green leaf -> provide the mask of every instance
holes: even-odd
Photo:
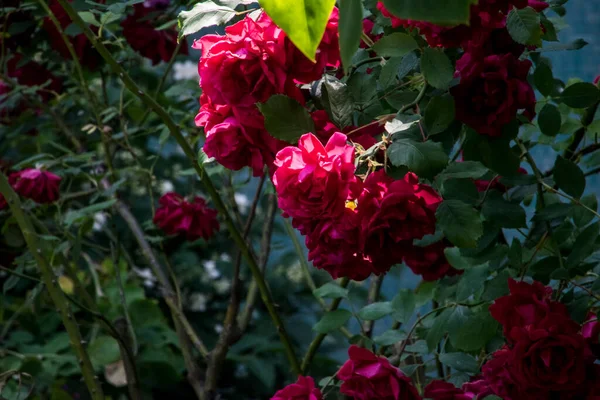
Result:
[[[586,182],[585,177],[582,171],[575,163],[560,156],[558,156],[554,167],[554,178],[558,187],[566,193],[576,198],[580,198],[585,189]]]
[[[485,289],[482,295],[482,300],[487,301],[491,301],[496,299],[509,293],[508,282],[510,275],[507,270],[502,270],[504,271],[499,272],[497,276],[490,280],[486,281]]]
[[[540,62],[537,66],[533,75],[535,85],[538,90],[542,95],[546,96],[550,96],[554,89],[554,79],[552,71],[550,67],[545,63]]]
[[[82,12],[78,12],[79,16],[82,20],[88,24],[98,27],[100,26],[100,24],[96,18],[94,14],[88,11],[80,11]]]
[[[520,205],[506,201],[501,194],[493,190],[487,197],[482,208],[482,214],[486,220],[493,222],[497,226],[505,228],[510,228],[514,229],[526,227],[526,214],[524,209]]]
[[[401,57],[418,48],[418,45],[413,37],[405,33],[396,32],[389,35],[384,36],[375,43],[372,48],[380,57]]]
[[[459,371],[471,373],[477,373],[479,369],[478,361],[472,356],[464,353],[444,353],[439,356],[441,362],[447,366]]]
[[[460,249],[457,247],[448,247],[444,249],[444,254],[448,262],[452,267],[456,269],[463,270],[468,269],[472,267],[472,261],[462,255]]]
[[[451,62],[442,49],[432,48],[428,47],[424,49],[421,59],[421,70],[427,82],[432,86],[438,89],[447,89],[454,76],[454,68]]]
[[[120,359],[120,352],[118,342],[114,338],[107,336],[100,336],[91,342],[87,350],[90,356],[92,362],[96,368],[105,366],[105,365],[113,363]]]
[[[432,178],[443,169],[448,163],[449,159],[442,146],[441,143],[436,143],[431,141],[421,142],[414,141],[410,139],[402,139],[398,140],[394,140],[388,149],[388,157],[393,166],[405,166],[411,171],[424,178]]]
[[[180,37],[189,35],[197,32],[204,28],[216,25],[221,25],[226,23],[236,15],[236,11],[232,8],[216,4],[212,0],[196,3],[191,10],[180,12],[179,17]]]
[[[335,4],[335,0],[305,0],[292,4],[287,0],[260,0],[259,4],[274,22],[278,26],[284,31],[295,46],[308,58],[314,62],[317,49],[322,39],[329,19]]]
[[[276,138],[293,144],[297,143],[298,139],[303,135],[310,132],[315,132],[314,122],[309,113],[303,106],[294,99],[280,94],[271,96],[265,103],[258,103],[257,105],[265,119],[265,128],[270,135]]]
[[[348,87],[352,93],[352,97],[355,102],[359,104],[366,104],[370,102],[373,98],[377,92],[376,78],[374,74],[353,74],[348,81]]]
[[[316,325],[312,329],[319,333],[328,333],[341,327],[351,318],[352,314],[351,312],[347,310],[340,309],[338,310],[330,311],[326,313]]]
[[[530,7],[527,7],[522,9],[515,9],[511,10],[508,16],[506,25],[511,37],[518,43],[526,45],[533,45],[541,47],[542,41],[542,36],[543,32],[541,26],[540,16],[535,10]]]
[[[361,0],[339,0],[339,42],[341,59],[345,72],[351,67],[351,61],[359,46],[362,32],[362,25],[363,9]]]
[[[559,111],[557,107],[551,104],[546,104],[539,113],[538,118],[538,124],[542,133],[548,136],[555,136],[559,133],[562,122],[561,116]]]
[[[486,262],[486,264],[471,268],[466,270],[460,278],[460,280],[457,286],[457,290],[456,297],[457,301],[463,301],[467,299],[481,288],[489,272],[489,266]]]
[[[100,211],[105,210],[111,207],[116,203],[117,199],[111,199],[106,201],[98,203],[82,208],[78,210],[72,210],[68,211],[64,218],[64,222],[66,226],[70,226],[74,223],[81,219],[88,217]]]
[[[396,329],[391,329],[386,331],[380,335],[373,338],[373,342],[381,346],[389,346],[399,342],[405,339],[407,335],[403,332]]]
[[[341,129],[345,128],[352,125],[353,100],[347,85],[335,78],[326,75],[323,81],[322,92],[322,103],[332,122]]]
[[[328,282],[324,285],[313,291],[313,295],[319,298],[342,298],[347,297],[348,293],[348,289],[342,287],[335,283]]]
[[[459,200],[472,205],[479,204],[480,195],[474,182],[472,179],[453,179],[444,181],[441,190],[444,199],[450,199]]]
[[[141,299],[132,302],[128,308],[132,319],[133,325],[137,327],[148,326],[158,326],[164,324],[164,320],[162,312],[156,302],[148,299]]]
[[[587,108],[600,100],[600,89],[591,83],[585,82],[578,82],[567,87],[561,94],[560,99],[568,106],[572,108]]]
[[[455,104],[452,96],[448,95],[436,96],[431,99],[425,110],[424,119],[424,124],[428,134],[431,135],[435,135],[445,131],[455,119]]]
[[[396,0],[383,0],[384,5],[388,11],[399,18],[433,22],[440,25],[449,25],[468,24],[470,19],[470,5],[477,2],[473,0],[404,0],[400,1]]]
[[[392,57],[386,61],[381,70],[378,81],[382,89],[386,89],[392,85],[396,83],[396,78],[398,74],[399,69],[404,59],[403,57]]]
[[[439,225],[448,239],[455,245],[459,247],[474,248],[477,246],[477,241],[483,234],[483,224],[479,215],[473,207],[460,201],[454,200],[445,200],[438,208],[436,212],[436,217]]]
[[[568,215],[573,207],[571,204],[561,203],[548,204],[545,208],[536,211],[536,213],[532,219],[534,221],[547,221],[555,219],[564,218]]]
[[[521,243],[518,239],[514,238],[513,239],[508,253],[508,257],[511,265],[516,268],[520,268],[522,266],[523,250]]]
[[[464,178],[479,179],[489,172],[489,171],[484,165],[477,161],[465,161],[461,162],[455,162],[449,165],[440,175],[440,179],[457,179]]]
[[[595,243],[600,233],[600,223],[596,222],[588,227],[580,233],[576,239],[569,257],[567,258],[566,267],[571,268],[577,267],[582,262],[593,253],[595,247]]]
[[[575,224],[579,227],[584,227],[594,219],[595,215],[591,212],[583,207],[577,206],[572,209],[571,215]],[[589,194],[582,197],[580,201],[582,204],[595,211],[597,211],[598,207],[598,202],[595,194]]]
[[[412,290],[406,289],[401,289],[397,295],[392,299],[391,306],[393,310],[392,317],[397,321],[403,323],[407,323],[411,318],[416,306],[415,296]]]
[[[447,325],[449,320],[453,313],[453,309],[448,308],[444,310],[434,318],[434,321],[426,336],[426,340],[428,347],[430,351],[436,348],[437,345],[444,336],[447,331]]]
[[[390,302],[377,302],[368,305],[362,308],[358,313],[359,318],[366,320],[377,320],[382,318],[385,316],[390,314],[394,311]]]
[[[450,342],[455,349],[470,352],[477,351],[484,347],[489,340],[494,337],[498,329],[499,325],[490,315],[486,307],[478,312],[473,312],[466,307],[457,305],[448,319],[447,325]]]

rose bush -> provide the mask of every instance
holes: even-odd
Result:
[[[565,1],[511,0],[457,0],[443,7],[426,0],[381,1],[163,0],[129,1],[11,0],[0,6],[0,277],[2,288],[0,323],[0,397],[4,399],[225,399],[322,400],[340,398],[367,400],[595,399],[600,396],[598,358],[600,351],[598,260],[600,229],[597,192],[600,87],[594,73],[582,79],[566,76],[552,65],[585,46],[584,40],[557,43],[566,18]]]

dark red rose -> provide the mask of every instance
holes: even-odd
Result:
[[[600,356],[600,324],[597,315],[591,312],[589,312],[586,317],[586,322],[583,323],[581,329],[581,334],[586,340],[591,349],[598,359]]]
[[[532,284],[524,282],[518,282],[511,278],[508,282],[510,294],[499,298],[489,307],[489,311],[494,318],[503,325],[504,333],[505,337],[510,341],[514,341],[513,329],[518,328],[523,328],[534,327],[542,320],[550,315],[567,315],[567,310],[565,306],[558,302],[551,300],[552,290],[550,287],[546,287],[537,281]]]
[[[144,57],[150,59],[153,64],[157,64],[161,61],[168,62],[171,58],[177,46],[177,42],[178,32],[173,28],[158,30],[155,29],[154,22],[162,12],[162,7],[150,7],[144,3],[134,5],[134,13],[122,21],[123,34],[130,46]],[[188,54],[187,46],[181,46],[179,50],[178,54]]]
[[[418,392],[409,379],[398,369],[391,365],[387,359],[383,357],[378,357],[368,350],[354,345],[352,345],[348,351],[349,359],[337,373],[337,378],[343,381],[340,392],[357,400],[413,400],[420,399]]]
[[[535,115],[535,97],[533,89],[526,79],[532,62],[525,60],[519,60],[511,54],[488,56],[464,72],[458,71],[461,77],[461,82],[449,90],[455,99],[456,109],[456,118],[473,128],[480,134],[499,137],[502,133],[502,128],[513,120],[520,109],[525,109],[524,115],[531,120]]]
[[[444,249],[452,246],[444,241],[441,241],[425,247],[420,247],[414,246],[407,251],[404,257],[404,262],[415,274],[422,275],[424,281],[434,281],[442,278],[445,276],[452,276],[462,274],[463,271],[453,268],[448,262],[444,253]]]
[[[595,370],[592,366],[595,358],[592,354],[584,338],[578,333],[580,326],[566,316],[556,314],[548,317],[541,321],[534,327],[526,328],[517,328],[518,332],[514,346],[511,350],[508,360],[508,367],[510,374],[520,393],[534,393],[541,398],[549,398],[570,399],[586,394],[590,379],[594,379]],[[546,397],[541,396],[546,392]]]
[[[470,400],[475,397],[472,395],[466,394],[463,390],[456,387],[452,384],[444,381],[438,380],[434,380],[428,384],[425,388],[424,393],[424,397],[429,399],[436,400]]]
[[[83,33],[73,37],[69,37],[80,63],[92,70],[96,68],[101,59],[101,57],[93,47],[91,43]],[[43,22],[43,28],[48,33],[50,42],[53,48],[63,57],[67,59],[72,59],[71,55],[68,50],[60,33],[50,18],[46,17]],[[59,23],[63,31],[72,23],[71,19],[57,0],[51,0],[49,6]],[[89,26],[95,34],[98,32],[98,28],[94,26]]]
[[[192,202],[189,202],[180,195],[172,192],[164,195],[159,200],[160,206],[156,211],[153,222],[168,235],[174,235],[179,234],[184,235],[188,241],[194,241],[200,238],[209,239],[219,230],[219,224],[217,220],[217,211],[208,207],[205,200],[197,195]]]
[[[62,178],[50,172],[37,169],[26,169],[9,175],[9,181],[14,190],[21,196],[32,200],[41,204],[51,203],[57,200],[60,196],[59,187],[61,179]]]
[[[320,390],[316,388],[312,377],[307,377],[299,376],[297,382],[289,385],[275,393],[275,395],[269,400],[322,400],[322,394]]]
[[[492,30],[479,30],[466,41],[463,44],[465,52],[461,58],[456,62],[457,75],[469,75],[473,73],[473,69],[481,62],[481,59],[491,55],[511,54],[518,58],[525,51],[525,46],[514,41],[505,26],[500,28]]]
[[[526,397],[519,397],[519,390],[510,373],[511,366],[510,361],[512,357],[511,351],[508,347],[504,347],[493,353],[492,358],[482,366],[483,379],[471,383],[467,383],[462,387],[466,390],[470,390],[478,394],[478,399],[483,399],[489,395],[496,395],[505,400],[519,400],[528,398]]]
[[[386,273],[392,265],[400,263],[412,246],[413,240],[435,232],[435,211],[442,199],[430,186],[419,183],[416,175],[409,173],[401,180],[394,180],[385,174],[385,170],[380,170],[369,175],[365,181],[363,191],[358,200],[358,211],[361,221],[361,248],[364,254],[371,259],[378,273]]]
[[[487,396],[495,394],[490,388],[489,384],[486,380],[479,376],[473,377],[471,381],[463,384],[462,389],[466,395],[473,399],[483,399]]]
[[[309,251],[308,257],[316,268],[325,269],[335,280],[339,277],[347,277],[356,281],[362,281],[370,275],[373,269],[372,263],[357,251],[359,240],[359,222],[357,212],[347,207],[344,214],[338,219],[329,219],[318,221],[316,226],[310,229],[306,237],[306,245]]]

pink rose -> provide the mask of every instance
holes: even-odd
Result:
[[[425,388],[424,393],[424,397],[434,400],[470,400],[474,398],[474,396],[466,393],[462,390],[456,387],[451,383],[439,380],[434,380],[428,384]]]
[[[178,32],[173,28],[169,28],[161,30],[156,30],[153,22],[162,12],[162,5],[152,6],[145,4],[134,4],[134,14],[130,15],[122,21],[123,35],[132,48],[146,58],[150,59],[153,64],[157,64],[161,61],[168,62],[171,58],[177,46],[177,40]],[[181,46],[178,53],[188,55],[188,50],[187,46]]]
[[[502,133],[502,128],[516,117],[518,110],[524,109],[526,118],[532,119],[535,115],[535,97],[533,89],[527,81],[528,72],[531,66],[531,62],[527,60],[520,60],[510,53],[502,55],[491,55],[470,65],[468,69],[456,71],[461,77],[461,83],[449,90],[454,97],[456,106],[456,118],[473,128],[480,134],[499,137]]]
[[[347,144],[345,134],[335,132],[324,147],[314,134],[309,133],[302,136],[299,141],[298,147],[290,146],[283,149],[277,154],[274,164],[278,167],[273,176],[273,180],[279,199],[279,207],[284,211],[284,215],[302,219],[334,218],[342,214],[345,208],[345,202],[349,197],[353,187],[356,183],[353,146]]]
[[[346,134],[352,132],[352,135],[348,138],[353,142],[359,144],[366,150],[378,142],[374,137],[383,133],[385,130],[383,125],[375,124],[369,124],[359,128],[355,126],[349,126],[341,130],[334,124],[330,121],[326,111],[324,110],[317,110],[311,113],[311,116],[315,124],[316,134],[322,143],[326,143],[333,133],[341,131]]]
[[[342,367],[337,374],[338,378],[343,381],[340,389],[341,393],[351,397],[356,400],[416,400],[421,398],[409,379],[398,369],[391,365],[387,359],[383,357],[378,357],[368,350],[354,345],[348,349],[349,360]]]
[[[408,249],[404,257],[404,262],[414,273],[422,276],[424,281],[434,281],[442,278],[445,276],[452,276],[462,274],[463,271],[453,268],[448,262],[444,253],[444,249],[451,246],[443,241],[441,241],[425,247],[418,247],[414,246]]]
[[[394,180],[385,174],[385,170],[380,170],[369,175],[364,184],[364,189],[358,200],[358,211],[361,221],[361,248],[366,256],[371,258],[378,273],[386,273],[393,264],[401,263],[403,258],[411,248],[414,239],[420,239],[427,234],[433,234],[435,230],[435,211],[442,199],[431,187],[419,183],[416,175],[409,173],[401,180]]]
[[[60,177],[48,171],[44,171],[37,169],[26,169],[9,175],[9,181],[14,190],[20,195],[25,198],[31,199],[37,203],[44,204],[51,203],[57,200],[60,195],[59,191]]]
[[[286,56],[283,47],[284,36],[283,31],[275,27],[267,29],[247,16],[243,20],[226,28],[225,36],[215,35],[206,35],[194,42],[193,48],[201,49],[202,53],[199,64],[200,84],[203,90],[215,103],[242,106],[251,106],[258,102],[265,102],[272,94],[281,93],[286,93],[286,87],[292,86],[291,91],[297,90],[291,81],[285,68],[286,62]]]
[[[160,206],[157,210],[153,220],[154,224],[164,231],[168,235],[174,235],[179,234],[184,235],[188,241],[194,241],[200,238],[207,240],[215,234],[219,229],[219,224],[217,220],[217,211],[208,207],[205,200],[197,195],[192,202],[189,202],[180,195],[172,192],[166,194],[160,198],[159,202]]]
[[[596,356],[596,357],[600,356],[600,324],[597,315],[589,311],[586,317],[586,321],[583,325],[582,323],[581,332],[582,335],[586,340],[591,349]]]
[[[315,387],[314,381],[312,377],[299,376],[297,382],[289,385],[275,393],[275,395],[269,400],[321,400],[322,396],[321,391]]]

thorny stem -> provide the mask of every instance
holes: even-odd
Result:
[[[305,375],[311,363],[313,358],[321,344],[327,335],[326,333],[319,333],[313,340],[309,346],[309,348],[303,360],[301,371]],[[343,298],[335,298],[332,302],[329,308],[329,312],[336,310],[339,306]],[[343,278],[340,284],[341,287],[346,288],[350,280],[347,278]]]
[[[298,374],[300,373],[300,365],[295,353],[291,340],[286,332],[284,324],[275,307],[269,289],[258,264],[250,251],[249,247],[236,227],[223,201],[208,174],[205,173],[203,165],[199,161],[196,153],[165,109],[140,89],[90,29],[67,0],[57,0],[73,21],[83,32],[106,62],[120,78],[131,92],[139,97],[141,101],[161,118],[192,164],[206,191],[213,201],[215,206],[225,221],[226,226],[249,266],[264,303],[278,332],[293,371]]]
[[[0,171],[0,192],[9,204],[11,211],[21,230],[30,251],[36,261],[41,273],[43,281],[57,310],[60,315],[68,335],[70,339],[71,345],[79,361],[79,365],[82,372],[85,383],[93,400],[104,400],[102,388],[96,376],[88,354],[82,343],[82,337],[64,294],[57,284],[57,280],[51,267],[41,253],[45,242],[38,242],[37,235],[30,220],[23,211],[20,200],[18,196],[11,187],[5,175]]]
[[[579,200],[557,190],[551,186],[542,181],[542,186],[549,191],[559,195],[581,207],[585,209],[596,216],[600,218],[600,214],[598,213],[594,210],[584,204]]]

